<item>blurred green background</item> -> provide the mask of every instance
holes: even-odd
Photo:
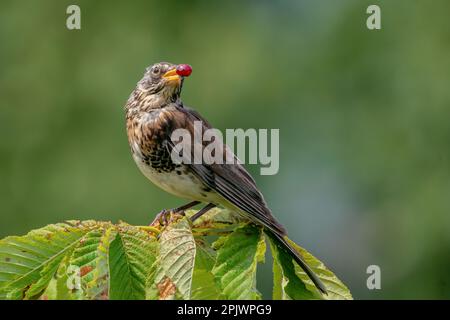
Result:
[[[184,85],[183,101],[198,110],[218,128],[280,128],[280,172],[274,176],[260,176],[258,166],[249,166],[274,213],[288,229],[291,237],[326,263],[350,288],[356,298],[450,298],[450,44],[449,1],[402,0],[392,1],[333,0],[321,1],[139,1],[115,3],[108,1],[22,1],[2,0],[0,9],[0,237],[26,233],[31,229],[68,219],[124,220],[134,224],[147,224],[161,208],[176,207],[184,202],[156,188],[140,174],[130,155],[125,131],[123,105],[147,66],[160,61],[192,64],[194,72]],[[369,31],[366,26],[368,4],[379,4],[382,11],[382,31]],[[81,31],[66,30],[66,8],[70,3],[81,6]],[[382,289],[371,291],[366,288],[366,267],[379,264],[382,274]],[[265,298],[271,297],[270,263],[266,263],[258,276]]]

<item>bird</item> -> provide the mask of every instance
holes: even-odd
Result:
[[[158,62],[146,68],[143,76],[130,95],[125,106],[127,136],[133,159],[144,176],[163,190],[174,195],[192,201],[185,205],[169,210],[163,210],[160,214],[171,212],[182,212],[201,203],[207,204],[190,218],[192,222],[216,206],[225,207],[254,223],[263,227],[264,232],[270,236],[303,270],[322,294],[327,294],[327,288],[302,257],[287,240],[287,230],[276,220],[252,177],[238,160],[228,163],[194,163],[174,161],[171,156],[176,144],[172,136],[173,130],[182,129],[194,134],[194,124],[199,122],[204,130],[214,128],[197,111],[184,105],[180,97],[184,81],[192,72],[192,67],[187,64],[175,64],[167,62]],[[236,157],[225,143],[220,141],[223,154],[237,160]],[[203,143],[196,140],[192,144],[200,144],[201,149],[205,147]]]

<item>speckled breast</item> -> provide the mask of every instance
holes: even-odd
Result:
[[[173,162],[169,151],[167,147],[168,139],[170,139],[170,122],[162,115],[163,111],[158,110],[151,113],[145,113],[137,115],[131,118],[127,119],[127,130],[129,143],[134,157],[139,159],[144,164],[150,167],[159,173],[166,172],[171,172],[180,168],[180,165]]]

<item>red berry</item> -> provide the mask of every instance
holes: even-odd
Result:
[[[190,65],[186,64],[179,64],[176,69],[176,73],[180,76],[185,76],[185,77],[189,76],[192,72],[192,67]]]

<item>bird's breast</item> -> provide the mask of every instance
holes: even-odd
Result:
[[[127,131],[129,143],[133,158],[141,172],[151,181],[160,188],[179,197],[206,202],[217,202],[217,195],[197,178],[186,165],[177,164],[172,161],[170,153],[167,144],[170,138],[171,131],[170,114],[162,110],[149,113],[137,114],[127,118]]]
[[[170,136],[169,123],[162,111],[157,110],[150,113],[139,114],[127,119],[127,131],[129,143],[133,157],[136,161],[152,168],[157,172],[170,172],[175,170],[180,166],[172,161],[167,145]]]

